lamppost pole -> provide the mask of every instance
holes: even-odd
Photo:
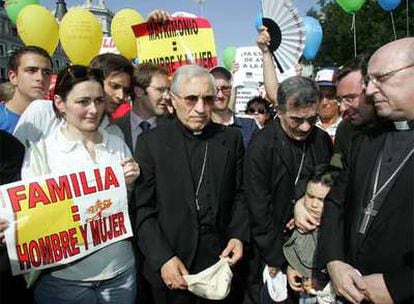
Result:
[[[59,0],[56,2],[56,6],[55,17],[58,21],[61,21],[64,15],[66,14],[67,10],[66,4],[64,0]]]

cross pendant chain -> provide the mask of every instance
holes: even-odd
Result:
[[[364,234],[365,234],[369,223],[371,218],[375,217],[377,215],[378,211],[374,210],[374,200],[370,200],[369,204],[367,206],[364,210],[364,214],[363,219],[361,223],[359,233]]]
[[[412,148],[406,156],[394,171],[388,178],[378,190],[379,177],[382,163],[382,159],[383,155],[381,154],[379,160],[378,166],[375,173],[375,178],[373,187],[372,196],[367,206],[363,211],[364,216],[360,225],[359,233],[365,234],[372,218],[373,218],[377,215],[380,204],[377,206],[375,206],[375,200],[379,195],[388,185],[394,178],[407,162],[411,156],[414,152],[414,148]]]

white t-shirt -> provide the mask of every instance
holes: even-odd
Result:
[[[21,116],[14,130],[13,135],[23,144],[28,148],[27,142],[37,143],[41,138],[45,138],[60,125],[65,123],[64,120],[58,120],[54,111],[52,101],[48,100],[35,100],[28,106]],[[100,129],[104,128],[108,132],[121,138],[124,139],[123,133],[119,127],[113,124],[110,124],[108,117],[104,114],[100,127]]]
[[[35,145],[39,146],[44,144],[47,154],[47,162],[50,172],[56,173],[67,170],[80,169],[92,164],[113,164],[131,156],[129,149],[122,139],[103,130],[99,130],[103,137],[102,143],[95,145],[95,154],[96,162],[94,162],[83,143],[79,141],[70,141],[62,134],[61,129],[65,126],[61,126],[54,128],[47,138],[38,141]],[[110,245],[83,258],[51,272],[51,275],[62,279],[87,281],[104,280],[110,279],[134,266],[135,261],[131,242],[127,240],[123,240]],[[22,169],[22,179],[32,177],[37,175],[30,163],[33,146],[26,153]]]

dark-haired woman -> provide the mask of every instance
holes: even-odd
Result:
[[[109,164],[118,163],[122,165],[127,186],[131,186],[139,174],[138,164],[134,161],[126,144],[118,137],[108,133],[103,129],[98,129],[105,108],[103,84],[103,76],[100,70],[75,65],[67,68],[58,75],[55,91],[54,106],[57,115],[64,122],[47,137],[31,147],[26,155],[22,171],[23,178],[70,169],[82,168],[95,164]],[[132,246],[130,240],[123,240],[112,244],[72,263],[45,271],[41,275],[34,286],[36,303],[79,303],[83,304],[106,303],[134,303],[136,295],[136,283],[135,262]],[[41,156],[33,157],[40,152]]]

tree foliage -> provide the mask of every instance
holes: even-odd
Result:
[[[354,37],[352,27],[353,19],[352,15],[347,13],[333,0],[320,0],[318,3],[320,7],[319,11],[312,9],[308,11],[307,15],[317,18],[321,23],[323,30],[323,41],[321,47],[315,60],[315,64],[321,66],[333,65],[338,66],[353,58],[354,56]],[[377,49],[382,45],[394,40],[394,36],[391,19],[391,14],[381,9],[375,0],[367,0],[363,6],[356,14],[356,28],[357,54],[364,53],[369,53]],[[406,1],[410,1],[409,14],[409,27],[411,34],[414,32],[414,20],[412,12],[414,12],[414,3],[410,0],[402,0],[400,5],[393,12],[397,38],[407,37]]]

